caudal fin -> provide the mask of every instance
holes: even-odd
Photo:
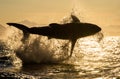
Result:
[[[21,24],[15,23],[6,23],[10,26],[13,26],[23,31],[23,36],[22,41],[25,42],[26,40],[27,38],[28,40],[29,34],[30,36],[29,29],[27,26]]]

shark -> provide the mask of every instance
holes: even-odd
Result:
[[[16,27],[17,28],[23,31],[23,34],[24,38],[28,38],[30,34],[35,34],[39,35],[46,36],[50,39],[51,38],[61,39],[65,40],[69,40],[71,43],[70,57],[72,56],[73,50],[75,46],[75,44],[77,40],[77,39],[88,36],[93,35],[101,31],[102,30],[101,27],[98,26],[98,25],[90,23],[84,23],[80,22],[80,20],[75,16],[71,15],[71,16],[73,20],[71,23],[60,24],[58,23],[50,23],[50,24],[46,26],[34,27],[29,28],[29,27],[22,24],[16,23],[7,23],[7,25]]]

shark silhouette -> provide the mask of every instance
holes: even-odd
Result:
[[[24,38],[28,38],[29,36],[29,34],[36,34],[46,36],[49,38],[55,38],[59,39],[70,40],[71,42],[71,49],[70,56],[72,56],[73,50],[76,42],[78,38],[80,38],[88,36],[93,35],[101,31],[101,28],[98,26],[94,24],[88,23],[82,23],[74,16],[71,17],[76,20],[73,21],[75,22],[69,23],[64,24],[52,23],[47,26],[39,27],[33,27],[29,28],[26,26],[21,24],[15,23],[6,23],[10,26],[13,26],[23,31],[24,37]]]

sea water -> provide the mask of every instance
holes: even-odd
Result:
[[[78,39],[74,48],[72,56],[70,58],[66,58],[70,55],[71,44],[70,41],[66,40],[54,39],[55,38],[49,39],[46,36],[34,35],[31,34],[29,38],[23,43],[21,40],[23,36],[23,32],[13,27],[9,27],[9,31],[8,29],[7,32],[8,34],[6,38],[2,39],[0,39],[0,74],[9,72],[9,74],[14,72],[14,73],[27,75],[32,76],[31,79],[119,79],[120,77],[120,36],[105,36],[101,39],[101,34],[98,34]]]

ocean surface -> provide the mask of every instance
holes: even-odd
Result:
[[[22,40],[23,36],[23,35],[22,31],[17,29],[17,28],[6,26],[8,27],[2,27],[4,26],[0,25],[0,74],[0,79],[2,78],[9,79],[7,78],[18,79],[120,79],[120,36],[107,36],[103,34],[105,33],[100,32],[94,35],[78,39],[75,45],[72,56],[70,57],[69,58],[71,47],[71,42],[67,40],[56,39],[52,38],[53,39],[48,39],[48,37],[44,36],[31,34],[29,38],[25,41]],[[72,21],[69,20],[72,20],[71,18],[66,18],[68,19],[64,19],[62,23],[67,23]],[[79,21],[78,17],[74,17],[72,23],[77,21],[75,20]]]
[[[44,36],[30,35],[30,36],[27,41],[23,42],[21,42],[22,36],[22,32],[19,30],[15,28],[11,27],[9,31],[10,31],[9,35],[4,39],[0,39],[0,77],[8,78],[6,77],[19,78],[24,79],[23,76],[27,76],[24,78],[33,79],[120,79],[120,36],[103,36],[105,37],[101,39],[103,40],[99,40],[99,34],[97,35],[86,37],[78,39],[74,49],[72,57],[68,58],[67,57],[69,56],[70,52],[71,44],[70,42],[66,40],[54,39],[48,39],[48,38]]]

